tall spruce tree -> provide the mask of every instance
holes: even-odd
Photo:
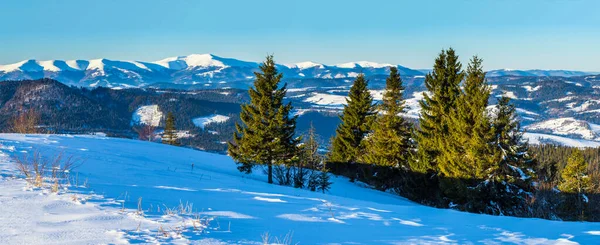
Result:
[[[400,75],[396,67],[391,67],[389,76],[386,80],[386,89],[383,95],[383,102],[378,107],[381,115],[378,114],[373,125],[373,133],[365,141],[365,147],[366,151],[361,162],[383,166],[398,167],[408,169],[408,157],[412,151],[411,140],[411,129],[412,125],[404,118],[399,114],[404,112],[405,108],[405,102],[402,94],[404,89]]]
[[[175,118],[172,112],[169,112],[166,119],[164,131],[162,139],[162,142],[166,144],[173,145],[179,145],[178,139],[177,136],[177,131],[175,127]]]
[[[352,163],[356,162],[364,152],[364,145],[362,142],[365,136],[370,133],[375,114],[373,102],[373,99],[367,87],[368,83],[363,74],[359,74],[349,92],[349,97],[340,118],[342,122],[336,129],[336,134],[333,140],[329,157],[329,162],[348,162]]]
[[[279,83],[282,78],[282,74],[278,72],[272,56],[267,56],[266,61],[259,67],[261,71],[255,73],[254,87],[249,89],[250,103],[242,105],[240,115],[241,125],[236,123],[236,131],[233,136],[233,142],[228,142],[228,154],[239,164],[238,168],[241,172],[250,173],[254,165],[267,165],[268,183],[273,183],[273,165],[290,164],[298,159],[298,152],[297,145],[301,139],[295,136],[296,120],[298,116],[289,116],[292,109],[291,103],[284,104],[283,100],[286,93],[286,85],[279,88]]]
[[[462,67],[454,50],[450,48],[441,52],[435,62],[432,72],[427,74],[425,78],[425,85],[428,91],[423,93],[423,99],[419,101],[421,108],[420,118],[419,120],[420,126],[414,135],[418,148],[416,155],[412,157],[410,165],[412,170],[417,172],[438,171],[440,168],[439,164],[446,164],[440,158],[441,154],[449,145],[450,117],[451,111],[456,108],[457,100],[460,94],[460,84],[465,74],[461,71]]]
[[[527,201],[531,196],[535,174],[533,167],[535,163],[528,151],[528,143],[523,138],[516,112],[515,106],[510,103],[509,97],[501,97],[496,106],[495,118],[491,121],[495,137],[494,142],[496,160],[494,165],[490,167],[488,176],[485,181],[481,182],[477,189],[480,195],[477,201],[485,203],[495,203],[495,206],[488,206],[486,213],[510,215],[526,215],[529,211],[529,206]]]
[[[491,88],[486,82],[482,66],[482,60],[475,56],[471,60],[468,66],[464,83],[464,88],[456,102],[456,108],[450,115],[450,137],[448,137],[450,144],[443,151],[443,158],[444,164],[440,164],[440,171],[447,177],[469,179],[483,179],[488,175],[491,168],[495,163],[493,146],[494,134],[487,111],[488,101],[491,92]]]

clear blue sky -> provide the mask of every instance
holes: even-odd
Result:
[[[454,47],[465,62],[474,53],[483,58],[485,69],[511,68],[516,69],[570,69],[600,72],[600,1],[594,0],[451,0],[388,1],[366,0],[281,0],[277,1],[243,0],[213,0],[209,1],[175,0],[1,0],[0,8],[0,64],[11,63],[26,59],[80,59],[103,58],[151,61],[173,56],[195,53],[212,53],[220,56],[259,61],[267,54],[274,54],[277,62],[289,63],[309,60],[329,64],[362,60],[399,64],[414,68],[429,68],[441,48]]]

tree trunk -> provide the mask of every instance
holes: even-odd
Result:
[[[271,184],[273,183],[273,177],[272,179],[273,171],[272,165],[270,162],[268,165],[268,183]]]

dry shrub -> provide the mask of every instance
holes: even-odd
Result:
[[[16,133],[25,134],[39,133],[37,126],[39,123],[41,118],[41,114],[35,109],[30,109],[25,111],[21,109],[19,114],[12,119],[11,124],[12,131]]]
[[[18,170],[25,178],[28,183],[36,187],[40,188],[44,187],[45,180],[50,178],[52,184],[51,188],[53,192],[58,192],[60,184],[68,181],[68,177],[70,172],[81,164],[82,162],[70,156],[66,158],[63,153],[60,153],[51,158],[43,157],[38,151],[34,151],[33,154],[24,153],[22,157],[15,158],[15,163]]]
[[[289,245],[293,244],[292,238],[293,236],[293,231],[289,231],[283,238],[275,237],[271,240],[271,235],[267,232],[263,233],[261,236],[263,245],[267,245],[271,244],[271,245],[275,244],[280,245]],[[297,244],[299,243],[294,243]]]
[[[156,127],[153,126],[148,124],[143,124],[136,126],[132,129],[138,133],[138,139],[145,141],[155,141],[156,139],[155,133]]]

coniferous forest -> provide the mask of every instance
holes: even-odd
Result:
[[[316,142],[313,127],[304,137],[295,132],[297,116],[292,116],[293,105],[283,101],[287,91],[272,56],[268,56],[249,91],[250,99],[242,108],[233,139],[229,144],[228,152],[238,164],[238,169],[246,174],[262,167],[268,176],[268,182],[326,192],[331,184],[327,173],[348,177],[350,181],[366,183],[371,188],[395,193],[416,202],[432,206],[486,214],[566,220],[600,221],[600,197],[599,150],[571,148],[552,145],[530,145],[523,138],[523,132],[513,104],[508,97],[491,98],[491,86],[486,82],[483,58],[473,56],[466,65],[462,64],[456,51],[450,48],[441,51],[433,63],[433,69],[425,77],[426,91],[419,102],[422,109],[417,123],[403,117],[405,106],[403,81],[396,68],[391,68],[381,103],[375,103],[367,87],[369,82],[362,73],[356,77],[350,90],[336,130],[327,151],[318,150],[327,147]]]

